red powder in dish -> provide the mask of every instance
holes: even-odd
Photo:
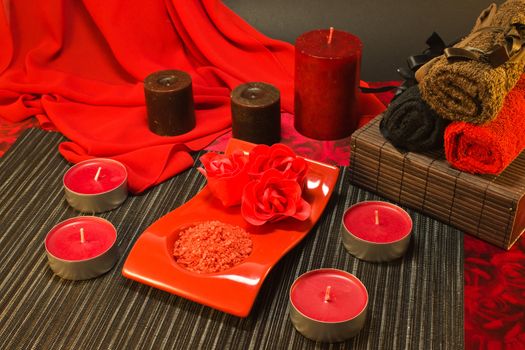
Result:
[[[179,237],[175,242],[173,252],[174,258],[179,265],[191,271],[199,273],[209,273],[222,271],[232,267],[242,262],[245,258],[251,254],[253,243],[247,231],[237,226],[223,223],[219,221],[206,221],[182,230],[179,233]]]

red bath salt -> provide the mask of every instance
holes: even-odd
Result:
[[[219,221],[206,221],[195,225],[180,231],[179,236],[174,245],[173,254],[176,261],[179,265],[191,271],[199,273],[210,273],[222,271],[230,268],[240,263],[251,254],[253,244],[248,232],[238,226],[223,223]]]

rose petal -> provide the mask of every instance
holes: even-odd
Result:
[[[249,158],[240,151],[235,151],[229,155],[220,154],[213,152],[205,153],[200,159],[204,167],[198,169],[207,179],[208,187],[212,194],[219,199],[224,206],[228,207],[240,204],[242,197],[243,189],[245,185],[249,181],[249,177],[246,166]]]
[[[311,213],[311,206],[308,202],[301,198],[297,207],[297,210],[293,217],[301,221],[307,220],[310,217]]]
[[[270,147],[266,145],[259,145],[254,148],[250,154],[248,168],[249,173],[252,179],[260,178],[265,171],[273,168],[285,174],[287,178],[297,181],[302,189],[304,185],[308,165],[304,159],[296,156],[292,149],[285,145],[281,144],[275,144]]]
[[[255,180],[248,183],[244,188],[242,199],[241,208],[241,214],[246,221],[253,225],[257,226],[262,225],[268,221],[264,219],[261,219],[259,213],[256,212],[256,206],[257,202],[255,199],[255,186],[257,185],[257,181]]]
[[[281,220],[288,217],[293,217],[301,220],[305,220],[310,216],[311,210],[310,206],[302,197],[302,189],[295,179],[288,179],[285,174],[274,168],[271,168],[264,171],[259,179],[252,180],[246,186],[243,193],[241,207],[241,213],[247,222],[256,225],[261,225],[266,222],[273,222]]]

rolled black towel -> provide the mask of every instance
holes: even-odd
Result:
[[[380,123],[380,130],[384,137],[388,140],[396,147],[409,151],[420,152],[444,148],[444,133],[446,126],[451,122],[442,118],[427,105],[421,97],[418,84],[409,88],[390,103]]]

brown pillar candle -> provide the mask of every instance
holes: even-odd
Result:
[[[272,85],[260,82],[250,82],[238,86],[234,89],[231,95],[232,125],[232,129],[233,137],[239,139],[258,144],[262,144],[271,145],[280,141],[281,135],[280,94],[279,90]]]
[[[173,136],[183,134],[190,131],[194,128],[196,123],[195,118],[191,76],[185,72],[177,70],[163,70],[151,74],[144,80],[144,86],[149,128],[152,132],[162,136]]]

